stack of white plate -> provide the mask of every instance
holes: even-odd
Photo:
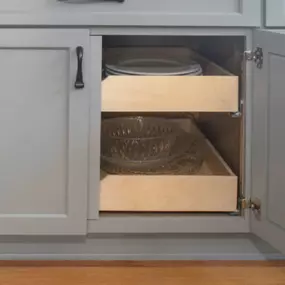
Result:
[[[121,60],[111,64],[105,63],[105,72],[106,76],[113,75],[139,75],[144,76],[148,75],[153,76],[199,76],[203,74],[201,65],[194,61],[186,63],[182,63],[181,61],[173,59],[151,58],[136,58]]]

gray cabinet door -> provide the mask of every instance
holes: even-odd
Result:
[[[266,26],[269,27],[285,27],[285,0],[266,0]]]
[[[0,235],[25,235],[42,234],[47,235],[72,234],[77,235],[86,233],[87,205],[88,154],[89,96],[89,84],[87,77],[85,89],[76,90],[74,86],[77,70],[76,46],[84,47],[84,77],[88,70],[86,63],[89,59],[89,34],[87,30],[50,30],[0,29],[0,130]]]
[[[252,148],[252,198],[257,198],[261,200],[261,213],[253,212],[251,216],[251,231],[268,242],[282,252],[285,253],[285,176],[284,172],[285,166],[285,122],[284,124],[285,105],[285,32],[263,31],[256,31],[254,34],[254,46],[258,46],[262,47],[264,55],[264,61],[262,70],[254,66],[253,103]]]

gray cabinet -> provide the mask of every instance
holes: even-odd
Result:
[[[266,3],[266,26],[269,27],[285,27],[285,1],[283,0],[266,0],[265,5]]]
[[[285,179],[282,171],[285,167],[283,119],[285,100],[284,92],[285,52],[285,33],[281,31],[253,31],[253,46],[263,48],[264,59],[262,68],[258,68],[254,62],[248,62],[246,70],[248,79],[253,78],[253,94],[248,86],[247,96],[252,97],[252,141],[251,186],[252,193],[245,193],[261,202],[261,211],[247,211],[245,217],[219,216],[195,216],[164,215],[150,216],[99,215],[100,174],[101,65],[102,55],[102,36],[90,36],[88,30],[12,29],[1,29],[0,34],[0,81],[0,129],[1,133],[0,148],[0,235],[84,235],[88,232],[93,233],[203,233],[238,233],[253,232],[284,253],[285,227],[284,219],[285,213]],[[83,78],[85,82],[85,89],[75,89],[74,84],[78,68],[76,49],[80,45],[83,49]],[[243,33],[247,40],[247,48],[251,48],[251,31]],[[217,34],[223,33],[218,29]],[[225,37],[231,33],[227,31]]]
[[[284,253],[285,253],[285,180],[284,172],[285,164],[285,155],[284,148],[285,142],[284,127],[285,85],[284,81],[285,65],[285,33],[276,31],[257,31],[254,35],[254,45],[262,47],[264,55],[264,60],[262,69],[254,68],[253,116],[252,137],[252,197],[261,201],[261,213],[253,212],[251,218],[251,231],[256,234]]]
[[[87,196],[87,181],[89,105],[89,80],[85,78],[85,88],[76,90],[74,86],[77,70],[76,46],[82,46],[84,50],[84,56],[88,61],[89,53],[89,33],[85,30],[49,30],[1,29],[0,34],[0,82],[0,128],[1,132],[0,149],[0,235],[31,235],[36,234],[53,235],[62,234],[67,235],[71,234],[75,235],[86,234]],[[85,76],[88,67],[86,63],[83,71]]]
[[[109,2],[94,0],[29,0],[25,1],[17,0],[2,0],[0,4],[0,23],[12,25],[83,25],[114,26],[204,26],[260,27],[261,23],[261,0],[175,0],[177,1],[169,0],[164,1],[158,0],[128,0],[123,3],[109,1]]]

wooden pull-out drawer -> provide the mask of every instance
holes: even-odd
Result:
[[[234,112],[238,110],[238,82],[237,77],[233,76],[178,76],[120,76],[112,76],[103,81],[102,98],[102,111],[107,112],[203,112]]]
[[[204,76],[110,76],[102,82],[102,111],[105,112],[234,112],[238,111],[239,106],[238,99],[238,76],[235,76],[219,66],[192,51],[181,49],[177,49],[177,53],[181,57],[191,57],[202,65]],[[165,56],[169,56],[169,51],[162,50]],[[129,53],[133,52],[130,49]]]
[[[188,121],[187,124],[183,123],[188,129],[202,137],[202,141],[205,159],[201,169],[196,175],[153,175],[149,176],[137,175],[106,175],[106,173],[102,173],[101,182],[100,211],[133,212],[228,212],[235,211],[237,206],[237,195],[238,179],[208,140],[202,135],[195,125]]]

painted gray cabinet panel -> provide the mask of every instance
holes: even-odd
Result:
[[[283,258],[280,254],[266,243],[248,234],[232,234],[228,235],[222,234],[215,235],[211,234],[198,234],[192,235],[186,234],[178,234],[148,235],[144,234],[130,235],[115,235],[106,234],[90,237],[86,239],[64,238],[56,238],[36,237],[32,239],[28,237],[26,239],[20,238],[12,238],[0,239],[0,259],[3,260],[101,260],[131,260],[135,261],[140,260],[213,260],[264,260],[269,259],[274,260]],[[252,284],[249,281],[246,285]]]
[[[84,30],[47,30],[1,29],[0,34],[0,130],[1,134],[0,147],[0,235],[27,235],[40,234],[51,235],[86,234],[87,204],[87,187],[89,106],[89,83],[86,77],[86,89],[75,90],[74,83],[77,67],[76,46],[83,46],[88,61],[89,55],[89,32]],[[86,64],[85,73],[88,69]]]
[[[261,25],[261,0],[175,0],[177,1],[169,0],[165,1],[157,0],[128,0],[123,3],[92,0],[28,0],[24,1],[18,0],[0,0],[0,24],[19,25],[30,25],[34,24],[41,25],[89,25],[112,26],[234,26],[241,26],[248,27]]]
[[[285,84],[284,78],[285,70],[285,33],[276,31],[265,31],[255,31],[254,40],[254,45],[262,47],[264,54],[264,63],[262,69],[254,68],[253,101],[252,171],[252,197],[260,199],[262,201],[260,214],[253,213],[251,220],[251,227],[253,232],[268,242],[279,250],[285,253],[285,177],[284,173],[285,165],[285,154],[284,150],[285,140],[284,130]]]
[[[91,39],[91,86],[92,90],[90,108],[90,139],[89,146],[90,144],[89,153],[89,194],[88,199],[88,219],[99,219],[100,187],[100,154],[101,120],[101,92],[102,70],[102,36],[93,36],[89,39]]]
[[[266,26],[269,27],[285,27],[285,0],[266,0]]]

